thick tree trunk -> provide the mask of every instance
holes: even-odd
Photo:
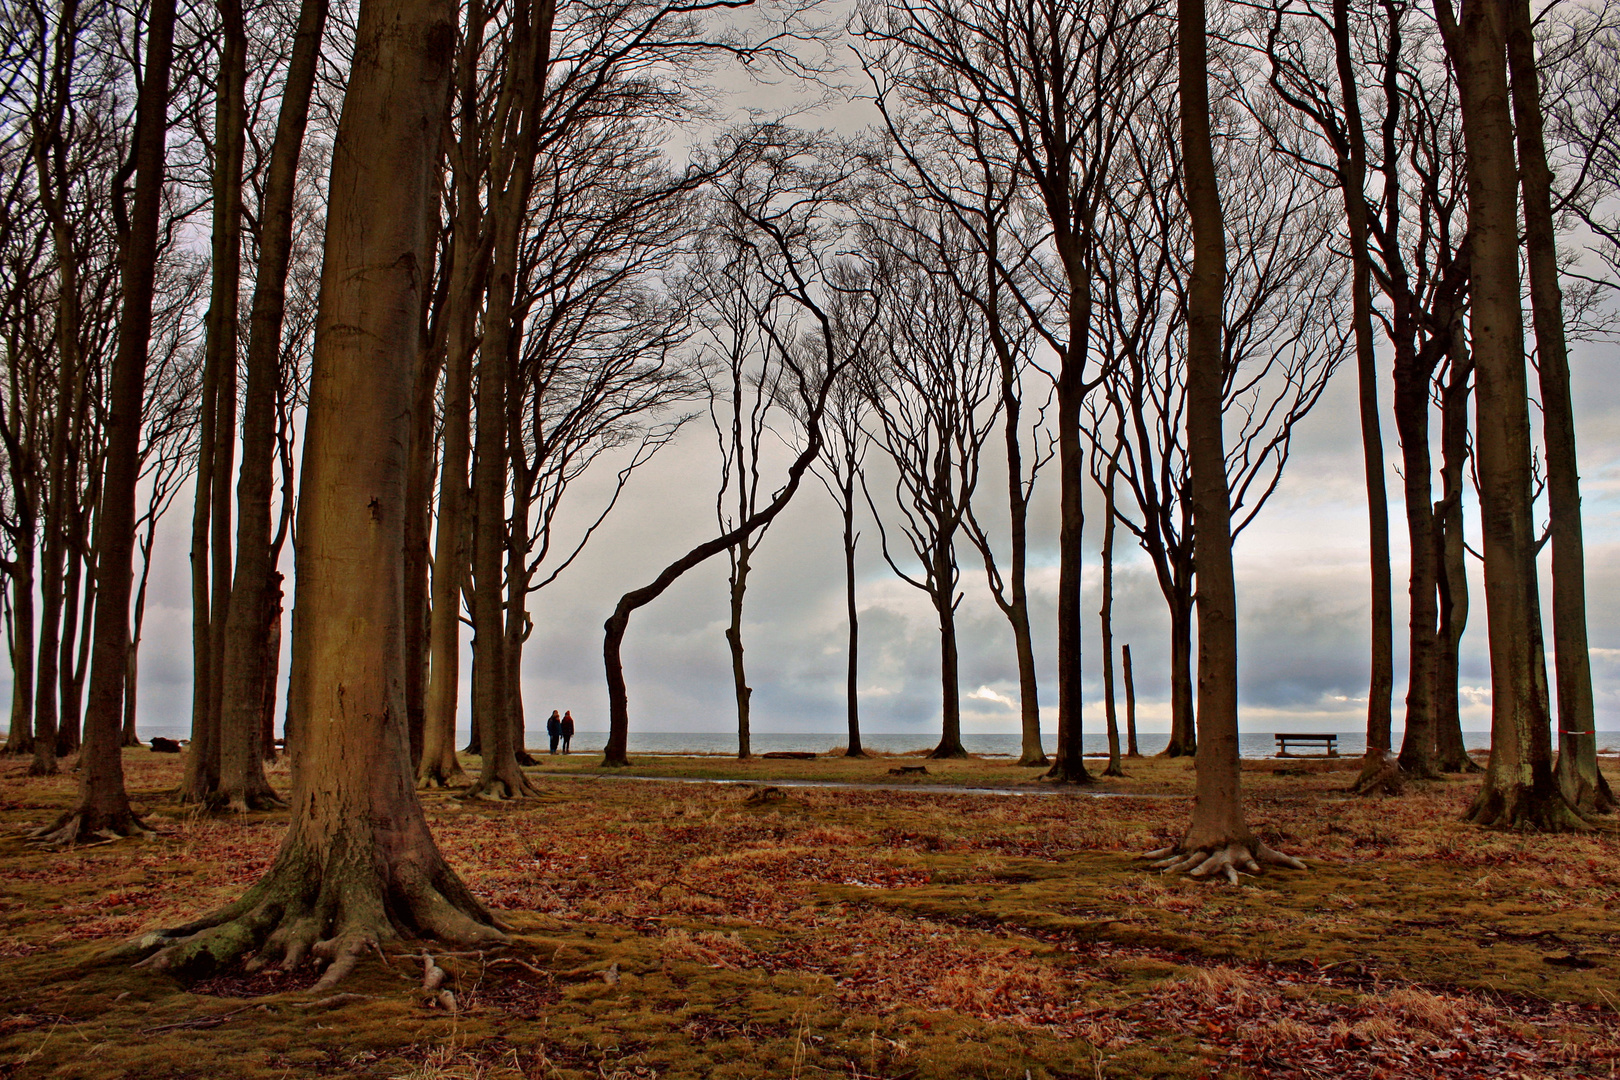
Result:
[[[968,756],[961,742],[959,654],[954,615],[953,594],[933,597],[938,614],[940,630],[942,700],[942,738],[929,757],[935,759],[961,758]]]
[[[1128,644],[1122,646],[1121,654],[1123,679],[1126,698],[1127,744],[1126,756],[1130,758],[1141,757],[1137,742],[1136,731],[1136,718],[1134,682],[1130,648]]]
[[[1271,852],[1249,831],[1242,808],[1238,743],[1237,616],[1231,549],[1230,509],[1222,431],[1223,373],[1222,350],[1225,238],[1210,131],[1204,0],[1177,0],[1181,144],[1194,253],[1187,303],[1187,423],[1195,538],[1198,627],[1198,747],[1194,807],[1187,832],[1177,847],[1154,853],[1168,870],[1186,870],[1195,876],[1220,874],[1236,884],[1238,869],[1257,870],[1260,862],[1303,867],[1297,860]]]
[[[843,544],[846,583],[846,603],[848,631],[846,691],[848,735],[845,756],[859,758],[866,756],[861,743],[858,703],[858,653],[859,623],[856,592],[856,567],[855,563],[857,535],[853,527],[853,485],[854,467],[847,475],[842,494]]]
[[[438,853],[413,789],[403,703],[403,489],[426,251],[425,208],[438,190],[432,168],[455,45],[455,9],[445,0],[364,0],[359,15],[354,63],[333,152],[330,204],[299,510],[292,701],[295,735],[292,803],[299,808],[271,870],[240,901],[185,927],[141,938],[134,949],[168,946],[149,961],[160,968],[195,974],[230,964],[249,951],[292,968],[310,956],[331,963],[320,985],[332,985],[382,942],[413,934],[470,944],[499,940],[502,932]]]
[[[89,695],[77,803],[57,821],[33,834],[37,842],[56,844],[145,833],[130,807],[124,783],[120,741],[130,629],[129,617],[136,518],[136,491],[139,481],[141,420],[157,258],[175,8],[174,0],[154,0],[149,17],[144,80],[139,98],[135,147],[135,192],[128,230],[120,242],[122,308],[105,417],[106,447],[95,543],[98,605],[94,621]]]
[[[136,591],[126,665],[121,742],[122,747],[138,747],[142,745],[137,732],[137,699],[139,664],[139,650],[142,637],[146,600],[151,564],[151,554],[155,522],[150,522],[145,540],[141,542],[142,569]]]
[[[1013,631],[1019,676],[1021,749],[1018,765],[1025,767],[1047,767],[1050,763],[1043,748],[1040,728],[1039,693],[1027,596],[1028,501],[1024,486],[1020,432],[1021,405],[1016,368],[1012,355],[998,332],[993,332],[996,339],[1001,380],[1001,401],[1005,416],[1004,436],[1008,476],[1010,562],[1008,580],[1011,601],[1006,612]],[[992,292],[990,310],[995,310],[995,298]]]
[[[258,269],[250,315],[240,474],[238,478],[236,568],[225,623],[219,783],[216,798],[237,810],[260,809],[279,803],[261,767],[274,745],[265,737],[264,702],[267,685],[273,702],[276,671],[268,639],[272,624],[279,625],[279,573],[272,563],[271,508],[275,455],[276,391],[280,381],[281,339],[292,244],[293,202],[319,48],[327,11],[326,0],[303,0],[261,202]]]
[[[1583,538],[1575,432],[1551,193],[1552,177],[1546,158],[1531,14],[1527,0],[1506,0],[1508,55],[1524,205],[1525,239],[1543,416],[1552,556],[1553,626],[1559,737],[1556,777],[1565,799],[1583,814],[1606,813],[1615,809],[1615,800],[1597,763],[1594,704],[1587,627]]]
[[[1531,511],[1531,457],[1518,266],[1517,175],[1506,71],[1506,7],[1497,0],[1466,0],[1459,24],[1450,17],[1450,0],[1438,0],[1441,23],[1457,73],[1468,162],[1473,354],[1476,371],[1476,435],[1492,688],[1492,752],[1483,787],[1466,819],[1495,827],[1557,829],[1582,827],[1583,821],[1563,797],[1552,774],[1547,690],[1536,582],[1535,541]]]
[[[1114,480],[1118,465],[1111,461],[1105,490],[1105,518],[1102,554],[1102,603],[1100,613],[1105,715],[1109,750],[1109,760],[1104,776],[1124,776],[1120,761],[1121,751],[1116,711],[1114,675],[1112,617],[1113,593],[1113,555],[1116,523],[1114,517]]]

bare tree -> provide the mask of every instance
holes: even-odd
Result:
[[[979,479],[981,452],[998,419],[1000,363],[975,304],[952,276],[981,284],[994,271],[947,217],[914,218],[906,231],[874,233],[875,288],[886,313],[870,373],[871,435],[894,467],[898,527],[919,570],[907,572],[891,549],[882,514],[867,496],[879,528],[885,561],[902,580],[924,592],[936,612],[940,634],[942,695],[942,736],[932,758],[966,757],[960,736],[960,689],[955,611],[961,600],[955,543],[964,526]],[[951,274],[931,268],[956,266]]]

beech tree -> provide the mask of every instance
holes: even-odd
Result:
[[[870,370],[871,434],[894,468],[897,524],[918,570],[904,568],[890,545],[883,518],[868,490],[866,497],[878,526],[884,559],[898,577],[926,594],[937,618],[940,636],[943,732],[931,758],[966,757],[961,738],[959,661],[955,614],[961,599],[955,543],[965,524],[980,475],[981,453],[998,420],[1000,364],[974,304],[953,277],[980,284],[994,271],[949,221],[925,212],[901,232],[878,231],[873,237],[874,286],[885,314]],[[954,266],[949,274],[933,268]]]
[[[1273,851],[1249,830],[1243,811],[1238,747],[1236,593],[1231,557],[1230,501],[1223,444],[1222,299],[1226,275],[1225,233],[1211,132],[1204,0],[1177,0],[1177,40],[1180,140],[1193,242],[1193,262],[1187,302],[1188,436],[1196,546],[1198,632],[1197,771],[1192,818],[1180,843],[1147,855],[1166,871],[1185,871],[1197,877],[1220,873],[1235,885],[1239,870],[1258,871],[1261,864],[1306,868],[1298,859]]]
[[[310,958],[329,964],[320,984],[332,985],[381,942],[409,932],[467,944],[500,940],[503,932],[439,855],[415,794],[403,706],[403,486],[422,298],[418,268],[427,257],[437,146],[455,49],[454,7],[440,0],[365,0],[359,13],[354,64],[333,149],[328,224],[299,510],[292,702],[295,816],[271,869],[240,900],[185,926],[146,935],[131,945],[159,969],[190,972],[214,969],[255,951],[257,964],[278,959],[289,969]]]
[[[1584,827],[1584,822],[1563,795],[1552,773],[1547,687],[1540,622],[1531,498],[1531,460],[1518,254],[1517,176],[1507,71],[1507,14],[1505,5],[1469,0],[1458,10],[1447,0],[1437,0],[1436,8],[1447,51],[1456,69],[1467,157],[1471,287],[1470,324],[1476,379],[1476,448],[1479,479],[1488,630],[1492,675],[1492,752],[1482,788],[1466,815],[1468,820],[1488,826],[1555,830]]]

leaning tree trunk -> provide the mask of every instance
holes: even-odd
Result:
[[[1188,292],[1186,357],[1188,449],[1195,534],[1198,628],[1198,741],[1195,799],[1189,828],[1178,845],[1152,854],[1166,870],[1186,870],[1195,876],[1222,874],[1235,885],[1239,869],[1257,871],[1261,862],[1304,868],[1297,860],[1272,852],[1248,829],[1242,807],[1238,735],[1237,622],[1230,515],[1222,426],[1224,377],[1222,357],[1223,301],[1226,274],[1224,229],[1210,129],[1204,0],[1178,0],[1178,51],[1181,137],[1187,205],[1192,228],[1194,256]]]
[[[1507,6],[1507,41],[1524,207],[1525,240],[1543,413],[1552,560],[1552,600],[1559,739],[1556,777],[1565,799],[1583,813],[1605,813],[1615,809],[1615,800],[1597,762],[1594,703],[1587,628],[1584,558],[1577,455],[1551,193],[1552,176],[1546,160],[1531,13],[1525,0],[1508,0]]]
[[[216,969],[253,951],[290,969],[310,957],[331,963],[320,985],[332,985],[382,942],[412,934],[471,944],[501,939],[497,924],[441,857],[412,785],[403,701],[403,488],[417,347],[428,200],[436,197],[435,155],[455,43],[455,8],[446,0],[364,0],[359,14],[354,64],[334,146],[327,230],[299,508],[291,712],[295,729],[292,803],[298,808],[272,868],[242,899],[189,925],[138,939],[135,950],[165,946],[149,963],[186,974]]]
[[[1435,519],[1440,570],[1439,581],[1440,654],[1436,675],[1435,765],[1443,772],[1477,772],[1482,770],[1467,753],[1462,734],[1459,704],[1460,641],[1468,619],[1469,594],[1462,500],[1468,454],[1468,406],[1473,369],[1461,305],[1453,312],[1448,347],[1450,369],[1442,395],[1442,500],[1436,504]]]
[[[146,537],[139,544],[142,557],[142,569],[136,591],[126,665],[121,743],[122,747],[138,747],[142,745],[137,733],[137,700],[139,665],[139,650],[142,638],[147,593],[151,566],[151,556],[156,522],[155,515],[149,518]]]
[[[1518,259],[1517,173],[1506,71],[1506,6],[1494,0],[1465,0],[1459,23],[1452,18],[1449,0],[1437,3],[1446,43],[1457,71],[1468,171],[1473,354],[1476,373],[1476,450],[1479,478],[1489,646],[1492,672],[1492,751],[1484,783],[1465,818],[1487,826],[1536,829],[1578,828],[1585,824],[1564,798],[1552,774],[1548,702],[1537,590],[1531,490],[1531,456]]]
[[[1043,748],[1040,728],[1039,693],[1027,592],[1028,500],[1024,486],[1020,430],[1021,406],[1016,367],[1012,354],[999,332],[994,332],[1001,382],[1001,402],[1005,417],[1004,435],[1008,482],[1010,563],[1008,581],[1011,601],[1005,610],[1013,631],[1019,676],[1021,749],[1018,765],[1026,767],[1047,767],[1050,763]],[[989,310],[997,310],[994,290],[996,284],[992,274]]]
[[[1120,762],[1121,752],[1115,698],[1112,617],[1113,595],[1113,555],[1116,523],[1114,519],[1114,481],[1117,470],[1117,462],[1111,462],[1104,491],[1105,499],[1104,539],[1101,556],[1102,570],[1102,603],[1100,612],[1101,634],[1101,645],[1103,656],[1103,694],[1109,753],[1108,763],[1104,776],[1125,776]]]
[[[271,507],[276,446],[276,405],[287,280],[292,249],[293,203],[321,37],[327,12],[326,0],[306,0],[302,3],[261,202],[258,269],[250,315],[242,441],[242,458],[237,491],[237,533],[235,574],[225,620],[219,783],[216,797],[236,810],[258,809],[280,804],[265,776],[262,764],[272,746],[265,741],[263,714],[266,683],[273,688],[276,672],[269,665],[268,630],[279,609],[277,568],[272,564]],[[233,4],[233,17],[240,17],[239,6]]]
[[[120,741],[130,627],[129,615],[140,464],[139,448],[160,224],[175,0],[154,0],[149,15],[144,83],[138,101],[137,134],[134,147],[135,194],[126,234],[120,238],[122,308],[105,417],[106,447],[100,509],[96,519],[97,593],[101,601],[96,608],[84,748],[79,759],[79,787],[76,805],[33,835],[37,841],[56,845],[146,832],[130,808],[124,781]]]

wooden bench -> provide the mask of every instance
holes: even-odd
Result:
[[[1339,757],[1336,747],[1336,734],[1276,733],[1277,757],[1310,756],[1320,755],[1301,755],[1291,754],[1288,749],[1290,744],[1321,746],[1325,751],[1327,757]]]

